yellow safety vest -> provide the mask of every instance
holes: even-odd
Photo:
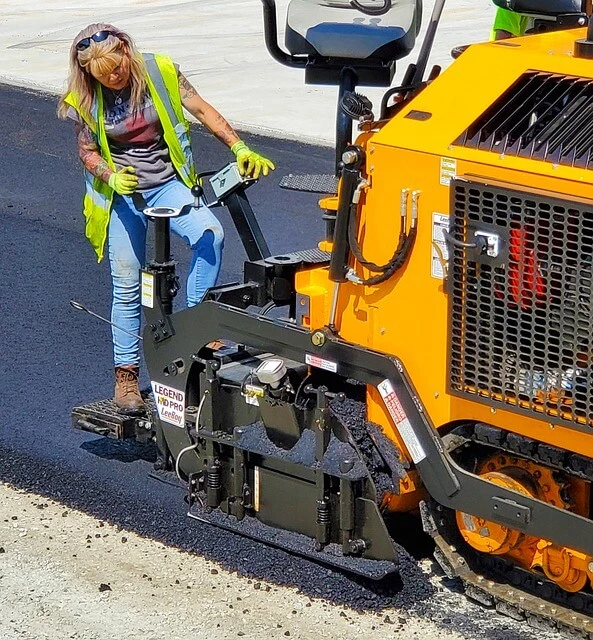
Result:
[[[161,124],[171,160],[181,180],[189,187],[195,185],[197,181],[191,148],[189,125],[184,116],[178,84],[178,75],[173,61],[167,56],[159,54],[143,54],[147,70],[147,86]],[[83,211],[86,221],[85,232],[94,249],[100,262],[103,258],[114,192],[106,182],[94,176],[84,168],[86,192],[83,203]],[[112,170],[116,170],[111,155],[104,125],[104,111],[103,98],[99,83],[97,83],[90,115],[81,112],[79,98],[72,92],[65,97],[65,102],[74,108],[91,130],[99,147],[102,156]]]

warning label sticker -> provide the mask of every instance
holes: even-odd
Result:
[[[440,162],[440,184],[444,186],[449,186],[451,179],[455,177],[457,173],[457,159],[452,158],[441,157]]]
[[[446,265],[449,257],[448,246],[445,241],[445,237],[443,232],[449,229],[449,216],[434,212],[432,219],[432,235],[431,258],[431,277],[441,279],[445,278]]]
[[[265,393],[264,388],[251,384],[244,384],[241,394],[244,398],[246,403],[255,406],[259,406],[259,402],[258,398],[264,397]]]
[[[311,354],[306,354],[305,360],[308,365],[323,369],[332,372],[336,373],[338,368],[337,363],[319,357]]]
[[[403,440],[414,463],[417,463],[426,458],[426,454],[414,431],[412,426],[390,381],[386,379],[378,385],[378,389],[389,412]]]
[[[161,420],[179,427],[184,427],[185,396],[185,392],[170,387],[157,382],[152,381],[151,383],[155,402],[159,417]]]
[[[141,279],[141,302],[142,306],[150,308],[154,308],[154,289],[153,284],[154,280],[154,276],[150,273],[142,272]]]

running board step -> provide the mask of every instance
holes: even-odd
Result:
[[[282,265],[301,262],[307,264],[316,264],[321,265],[329,262],[331,258],[331,253],[320,250],[316,248],[312,248],[281,255],[270,256],[263,261],[267,264]]]
[[[332,174],[307,174],[297,175],[289,174],[281,179],[279,184],[280,188],[298,191],[335,195],[338,191],[338,178]]]
[[[129,439],[135,439],[139,442],[145,443],[151,440],[153,435],[153,429],[151,416],[154,409],[154,403],[150,389],[142,392],[148,412],[144,415],[134,416],[126,415],[119,412],[112,399],[106,399],[74,407],[71,414],[72,427],[99,435],[120,440]]]

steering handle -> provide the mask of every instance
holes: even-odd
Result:
[[[363,5],[357,0],[351,0],[350,5],[357,10],[367,15],[378,16],[383,15],[389,11],[392,7],[392,0],[383,0],[383,6],[375,8]]]

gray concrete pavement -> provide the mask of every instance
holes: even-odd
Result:
[[[16,3],[12,0],[0,0],[0,82],[59,93],[63,90],[67,71],[67,53],[74,34],[89,23],[103,21],[114,23],[134,36],[141,50],[165,53],[173,57],[187,77],[197,86],[203,97],[217,107],[236,128],[325,144],[333,144],[336,95],[336,87],[305,86],[303,72],[285,67],[271,59],[264,46],[262,10],[260,0],[103,0],[99,3],[87,3],[71,0],[32,0]],[[451,63],[449,52],[454,45],[487,40],[495,8],[489,0],[448,0],[430,62],[447,66]],[[282,29],[288,0],[277,0],[279,23]],[[363,88],[364,93],[377,105],[382,94],[381,90]],[[423,23],[425,29],[434,2],[425,2]],[[396,79],[402,76],[406,61],[401,61]],[[409,61],[417,55],[418,44]]]

